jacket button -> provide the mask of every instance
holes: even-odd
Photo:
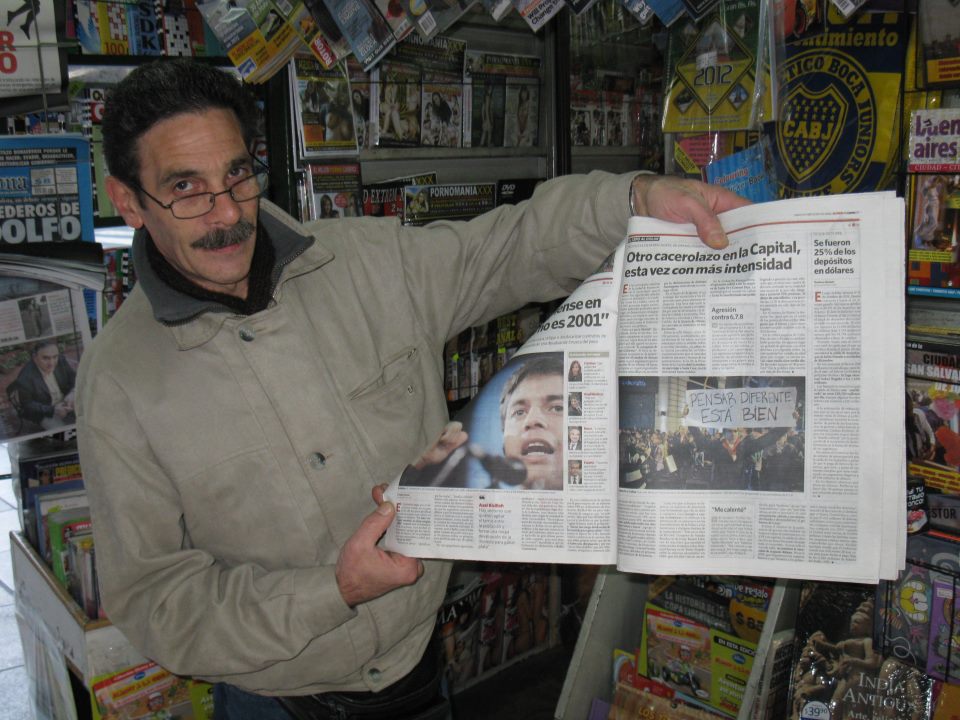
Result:
[[[380,681],[381,677],[381,672],[378,668],[373,668],[368,671],[368,676],[371,681],[375,683]]]
[[[324,467],[326,462],[326,458],[324,454],[319,452],[315,452],[310,455],[309,462],[310,466],[314,469],[320,470]]]
[[[239,330],[239,336],[242,340],[246,342],[250,342],[254,340],[256,336],[254,330],[246,326],[242,326]]]

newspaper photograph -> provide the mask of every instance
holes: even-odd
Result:
[[[611,564],[626,572],[754,575],[873,583],[896,575],[904,561],[905,529],[903,309],[904,206],[893,192],[805,198],[747,206],[720,216],[731,243],[721,251],[703,246],[693,227],[634,217],[617,252],[567,299],[386,492],[398,514],[384,538],[384,548],[419,557]]]

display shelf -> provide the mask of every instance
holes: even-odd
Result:
[[[613,649],[619,647],[630,649],[639,646],[643,628],[644,607],[648,596],[650,576],[624,573],[606,567],[597,577],[555,712],[555,720],[581,720],[589,716],[593,698],[610,699],[615,685],[613,675]],[[799,584],[793,581],[777,580],[772,594],[738,718],[744,720],[751,718],[763,668],[774,634],[780,630],[794,627],[799,596]]]
[[[43,623],[58,647],[53,648],[63,656],[69,669],[88,687],[94,677],[145,662],[145,658],[134,650],[122,633],[106,619],[89,619],[58,581],[21,532],[11,531],[10,540],[16,606],[20,615],[26,619],[33,618]]]

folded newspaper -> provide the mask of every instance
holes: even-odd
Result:
[[[431,448],[390,485],[386,496],[397,505],[397,517],[382,541],[385,548],[420,557],[616,565],[621,571],[649,573],[737,574],[865,582],[895,577],[905,556],[904,373],[904,207],[893,192],[782,200],[733,210],[720,216],[731,243],[721,251],[704,246],[692,227],[634,217],[619,248],[555,312],[460,413]]]

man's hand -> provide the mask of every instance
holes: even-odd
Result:
[[[728,245],[728,239],[717,217],[718,213],[751,204],[749,201],[722,187],[673,176],[637,175],[631,186],[633,205],[637,215],[651,217],[670,222],[694,224],[702,241],[712,249],[722,249]]]
[[[468,435],[462,428],[462,422],[452,421],[447,423],[440,435],[432,446],[422,454],[413,465],[417,470],[422,470],[429,465],[436,465],[444,462],[453,451],[468,441]]]
[[[377,543],[395,517],[394,504],[383,500],[384,485],[374,487],[372,493],[378,508],[365,518],[358,529],[347,541],[341,550],[336,563],[335,573],[341,596],[350,607],[371,600],[399,587],[414,584],[424,572],[422,561],[397,553],[384,551],[377,547]]]

